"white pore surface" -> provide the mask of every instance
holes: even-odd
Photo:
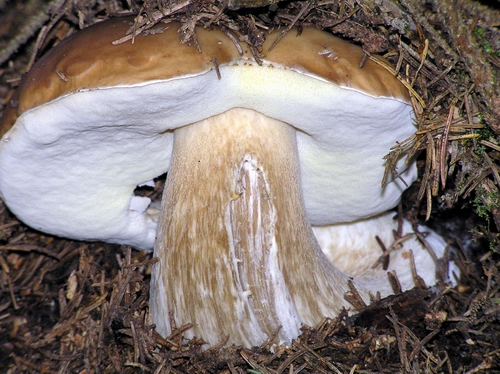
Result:
[[[376,98],[289,70],[251,66],[220,66],[221,80],[213,70],[194,76],[133,86],[86,90],[70,94],[24,113],[0,143],[0,194],[11,210],[23,221],[36,229],[57,235],[81,240],[102,240],[147,249],[153,247],[156,225],[147,213],[148,200],[133,197],[134,188],[168,171],[170,164],[174,129],[223,112],[235,107],[250,108],[296,127],[305,204],[311,223],[318,225],[352,221],[382,212],[396,205],[404,186],[399,180],[391,181],[385,188],[381,188],[384,165],[383,157],[395,143],[409,137],[414,131],[411,106],[391,98]],[[409,185],[417,177],[414,165],[406,170],[402,160],[398,170]]]
[[[437,265],[433,257],[417,238],[410,223],[404,219],[402,230],[402,236],[408,236],[401,244],[390,251],[389,266],[385,271],[380,263],[374,268],[372,268],[383,252],[375,237],[379,237],[388,250],[395,241],[393,234],[398,228],[398,221],[393,219],[395,212],[389,212],[373,218],[346,224],[341,224],[317,227],[312,228],[320,246],[327,257],[340,270],[355,279],[357,283],[374,294],[379,291],[382,297],[393,294],[387,275],[388,272],[395,272],[401,284],[403,292],[415,287],[409,251],[413,252],[416,274],[423,279],[427,286],[434,286],[437,282],[436,273]],[[447,245],[443,238],[427,227],[419,227],[419,231],[425,235],[425,239],[439,260],[443,257]],[[448,276],[452,284],[454,280],[453,273],[459,275],[459,268],[451,261]]]

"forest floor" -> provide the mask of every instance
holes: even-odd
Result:
[[[267,345],[251,349],[213,347],[203,352],[201,341],[184,339],[183,334],[190,326],[179,326],[164,340],[150,323],[148,299],[152,254],[116,245],[73,241],[37,232],[16,219],[0,200],[0,372],[11,373],[274,373],[500,373],[500,261],[498,239],[500,208],[498,200],[500,152],[500,105],[498,81],[500,62],[500,12],[497,6],[473,1],[399,1],[383,1],[375,7],[374,1],[287,1],[247,11],[223,10],[223,2],[195,1],[3,1],[0,6],[0,106],[5,107],[24,74],[38,57],[67,35],[98,20],[119,14],[146,14],[149,22],[157,22],[166,17],[175,17],[194,30],[194,25],[210,22],[215,27],[240,26],[234,36],[258,43],[261,24],[274,27],[291,25],[322,28],[362,45],[368,53],[379,53],[388,58],[412,88],[419,131],[403,151],[418,160],[421,177],[404,195],[402,206],[405,217],[415,222],[424,222],[447,239],[461,273],[456,286],[440,285],[427,289],[416,289],[383,299],[352,316],[345,313],[334,319],[326,319],[318,326],[303,327],[302,334],[292,345],[273,350]],[[447,130],[447,142],[442,141]]]

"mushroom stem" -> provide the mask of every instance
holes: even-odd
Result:
[[[317,243],[307,219],[301,192],[298,155],[294,129],[285,123],[272,119],[252,110],[236,108],[219,115],[179,129],[175,131],[173,159],[164,192],[158,232],[155,247],[155,256],[160,259],[153,269],[151,291],[151,309],[158,331],[165,336],[170,335],[169,312],[173,312],[176,325],[194,323],[189,333],[213,345],[229,337],[229,343],[247,346],[259,345],[279,330],[278,343],[288,343],[299,334],[300,324],[315,325],[326,316],[335,316],[346,302],[343,296],[348,289],[348,279],[327,260]]]

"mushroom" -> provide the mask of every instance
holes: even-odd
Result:
[[[343,295],[352,288],[349,277],[334,266],[322,252],[310,226],[362,221],[391,209],[399,202],[402,191],[416,178],[416,167],[401,160],[396,165],[403,180],[393,178],[383,187],[384,156],[395,143],[405,139],[414,133],[413,114],[406,88],[384,68],[369,60],[360,68],[363,51],[329,34],[311,29],[291,30],[270,50],[279,33],[271,33],[264,44],[263,55],[255,59],[246,43],[237,46],[222,31],[196,30],[197,46],[179,44],[177,23],[168,23],[162,33],[136,36],[134,43],[112,44],[130,28],[131,18],[118,18],[96,24],[72,36],[47,53],[29,73],[6,110],[0,124],[3,137],[0,146],[0,190],[2,199],[19,219],[38,230],[78,240],[99,240],[146,249],[154,248],[159,261],[153,268],[150,303],[154,322],[162,336],[171,333],[169,312],[177,325],[193,322],[190,333],[213,345],[229,337],[228,344],[259,345],[275,333],[280,344],[296,337],[302,324],[312,325],[348,306]],[[168,171],[158,226],[148,198],[133,196],[136,186],[146,184]],[[370,288],[357,287],[361,297],[368,301]]]
[[[368,219],[347,223],[313,227],[313,231],[318,243],[327,257],[338,269],[356,279],[358,287],[378,292],[384,297],[394,293],[393,285],[386,273],[396,273],[397,279],[402,291],[410,290],[417,285],[433,286],[440,280],[454,284],[454,275],[461,274],[458,267],[453,261],[445,262],[447,245],[443,238],[430,228],[426,227],[419,227],[420,239],[411,224],[405,219],[396,219],[394,212],[390,211]],[[436,267],[447,265],[448,271],[437,274]],[[395,236],[398,231],[399,235]]]

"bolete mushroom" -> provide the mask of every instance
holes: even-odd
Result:
[[[346,303],[344,293],[349,290],[348,276],[337,270],[321,251],[310,226],[357,221],[380,214],[397,205],[406,184],[394,177],[383,187],[384,156],[395,143],[408,137],[415,131],[412,110],[406,88],[384,68],[368,60],[359,68],[363,50],[324,32],[311,29],[290,30],[272,50],[268,49],[279,33],[269,34],[257,62],[246,43],[237,46],[224,32],[197,29],[197,46],[179,44],[177,23],[166,24],[164,32],[137,36],[134,42],[113,45],[130,27],[131,19],[118,18],[97,24],[72,36],[47,53],[29,73],[4,114],[0,126],[3,137],[0,147],[0,195],[14,214],[35,229],[72,239],[108,241],[146,249],[154,247],[159,261],[152,271],[151,308],[159,333],[169,335],[169,311],[177,324],[194,323],[191,333],[214,345],[229,335],[228,342],[248,346],[260,344],[278,330],[278,341],[287,342],[297,336],[302,323],[313,325],[326,316],[334,316]],[[168,171],[158,228],[147,198],[134,196],[134,188]],[[398,171],[408,185],[416,178],[416,168],[399,160]],[[358,289],[363,298],[368,298],[368,289]]]

